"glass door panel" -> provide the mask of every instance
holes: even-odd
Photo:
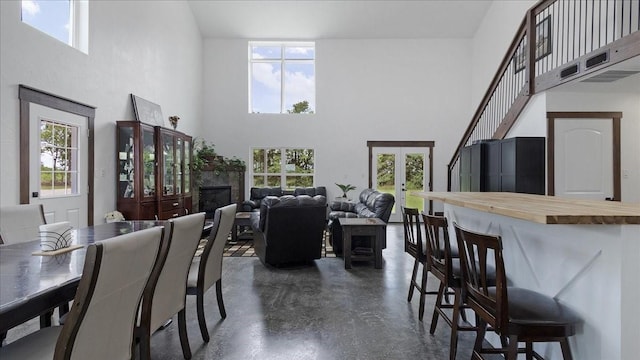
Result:
[[[182,194],[182,188],[183,172],[182,163],[183,143],[182,139],[178,137],[176,140],[175,168],[176,174],[176,182],[175,184],[176,194]]]
[[[126,126],[128,127],[120,127],[118,134],[118,196],[124,198],[134,198],[135,194],[134,189],[135,180],[134,161],[134,131],[133,127]]]
[[[425,162],[425,153],[404,153],[404,186],[403,190],[405,199],[404,202],[406,207],[412,208],[416,208],[421,212],[423,212],[425,208],[425,203],[424,199],[410,194],[413,191],[417,191],[421,192],[425,191],[425,178],[424,174]]]
[[[163,170],[163,185],[164,183],[163,195],[175,195],[175,168],[174,166],[175,162],[174,155],[175,151],[174,146],[174,139],[172,135],[168,134],[162,134],[162,140],[163,162],[162,166]]]
[[[184,168],[183,174],[184,182],[184,187],[183,192],[184,190],[185,195],[189,195],[191,191],[191,141],[184,139],[184,164],[183,168]]]
[[[396,207],[398,196],[397,177],[398,179],[397,164],[397,155],[396,153],[384,151],[379,153],[375,156],[376,162],[375,173],[375,189],[380,192],[392,194],[397,199],[392,210],[392,218],[396,213]]]
[[[143,127],[142,131],[143,143],[143,151],[142,155],[143,159],[142,173],[143,179],[143,197],[154,197],[156,194],[156,184],[155,173],[156,161],[154,132],[152,128],[148,129]]]

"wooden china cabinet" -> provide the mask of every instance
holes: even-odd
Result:
[[[116,138],[117,146],[117,209],[129,220],[151,220],[156,219],[163,220],[191,213],[192,207],[191,177],[192,143],[191,137],[180,132],[135,121],[118,121]]]
[[[191,213],[192,207],[191,184],[191,173],[190,171],[192,142],[191,137],[182,133],[172,130],[160,127],[156,127],[156,134],[159,153],[158,160],[159,188],[158,199],[158,218],[162,220],[180,216]]]

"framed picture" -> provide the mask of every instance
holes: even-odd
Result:
[[[551,15],[548,15],[536,25],[536,38],[537,40],[535,48],[535,60],[537,61],[552,53],[551,32]],[[521,43],[513,57],[514,73],[517,73],[525,68],[525,64],[526,60],[524,43]]]
[[[131,96],[135,116],[137,121],[142,122],[153,125],[164,126],[164,119],[162,115],[161,108],[159,105],[144,99],[133,94]]]

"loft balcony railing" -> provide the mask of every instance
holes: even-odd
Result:
[[[527,11],[500,65],[448,165],[447,191],[459,191],[459,157],[462,148],[482,139],[500,139],[504,138],[528,102],[532,95],[573,80],[618,63],[640,55],[640,0],[542,0]]]

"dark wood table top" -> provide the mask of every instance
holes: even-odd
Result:
[[[66,301],[68,296],[72,298],[82,273],[87,245],[116,236],[156,226],[163,225],[163,221],[125,221],[97,225],[79,229],[72,230],[72,245],[84,245],[83,247],[66,253],[54,256],[35,256],[31,254],[40,250],[40,240],[6,245],[0,245],[0,333],[34,317],[47,310],[47,303],[54,303],[53,308],[60,302]]]
[[[41,250],[39,240],[0,246],[0,334],[47,311],[73,299],[82,273],[87,245],[116,236],[166,224],[167,221],[137,220],[108,223],[72,230],[72,245],[83,245],[83,247],[63,254],[52,256],[37,256],[31,254]],[[206,236],[211,232],[213,221],[208,219],[203,228],[202,237]]]

